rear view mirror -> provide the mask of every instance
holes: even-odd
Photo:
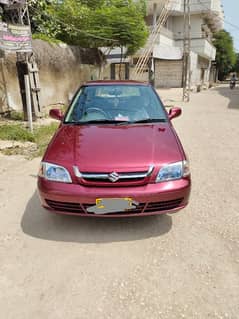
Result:
[[[169,112],[169,119],[172,120],[172,119],[177,117],[181,115],[182,111],[181,108],[177,107],[174,107],[170,109]]]
[[[62,121],[62,120],[64,116],[63,112],[59,109],[51,109],[49,113],[49,116],[54,119]]]

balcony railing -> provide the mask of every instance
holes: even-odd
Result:
[[[195,32],[191,33],[191,34],[190,38],[193,39],[207,39],[210,43],[212,40],[212,35],[210,34],[205,33],[207,32],[202,31],[200,32]],[[174,40],[182,40],[184,39],[183,32],[178,32],[173,34]]]
[[[205,59],[215,60],[216,50],[211,41],[209,41],[205,38],[192,38],[191,41],[191,50],[197,53],[202,57],[207,58]],[[183,47],[183,39],[181,38],[182,39],[178,39],[177,44],[178,42],[178,46]]]
[[[190,8],[191,14],[203,14],[206,18],[207,16],[209,20],[214,31],[217,31],[223,28],[223,20],[224,16],[223,9],[221,5],[221,0],[190,0]],[[184,1],[182,0],[178,0],[177,3],[181,4],[176,6],[171,10],[171,14],[182,15],[183,15],[184,9]]]
[[[221,14],[223,11],[221,5],[221,0],[190,0],[190,10],[192,13],[203,12],[207,12],[211,11],[212,12]],[[172,1],[173,10],[178,11],[183,13],[184,9],[184,0],[178,0],[173,2],[176,4],[174,6]],[[151,0],[147,0],[149,1]]]

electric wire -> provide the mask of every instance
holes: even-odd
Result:
[[[86,35],[92,38],[94,38],[100,40],[104,40],[115,43],[119,43],[119,41],[115,39],[110,38],[97,35],[94,34],[90,32],[83,30],[82,30],[71,25],[67,24],[63,21],[59,19],[54,17],[54,20],[59,23],[63,26],[67,28],[68,29],[74,30],[78,32]],[[35,8],[31,7],[31,10],[36,13],[40,14],[43,13],[39,10]],[[100,27],[101,29],[103,28],[101,27]]]

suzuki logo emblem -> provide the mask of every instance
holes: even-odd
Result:
[[[119,180],[120,177],[119,176],[116,172],[112,172],[112,173],[108,175],[108,177],[111,182],[115,182]]]

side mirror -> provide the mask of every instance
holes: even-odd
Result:
[[[169,112],[169,119],[172,120],[172,119],[177,117],[181,115],[182,111],[181,108],[177,107],[174,107],[170,109]]]
[[[49,116],[54,119],[62,121],[62,120],[64,116],[63,112],[59,109],[51,109],[49,113]]]

